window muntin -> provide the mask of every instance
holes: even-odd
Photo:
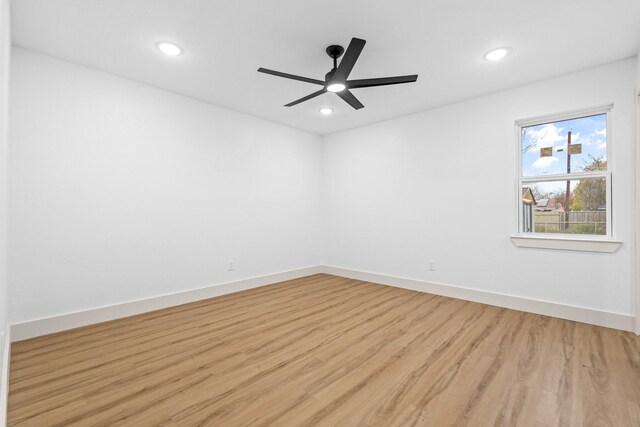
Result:
[[[608,158],[608,108],[586,114],[564,115],[556,119],[550,118],[524,122],[518,125],[520,156],[519,219],[519,232],[526,235],[552,235],[611,236],[610,177]]]

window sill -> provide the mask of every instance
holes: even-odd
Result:
[[[622,242],[610,240],[582,239],[577,238],[528,236],[512,236],[511,240],[514,245],[518,247],[576,251],[591,252],[612,253],[617,251],[622,244]]]

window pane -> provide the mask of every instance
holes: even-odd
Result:
[[[603,170],[607,170],[607,145],[606,114],[592,116],[526,127],[522,127],[521,143],[523,176],[532,176],[550,174],[560,174]]]
[[[522,190],[522,205],[523,215],[521,220],[524,233],[553,233],[599,235],[607,235],[607,206],[606,201],[607,183],[605,178],[557,181],[549,182],[532,182],[524,184]],[[566,197],[568,187],[569,198]]]

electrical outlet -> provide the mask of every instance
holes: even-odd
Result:
[[[234,271],[235,265],[235,261],[229,261],[228,263],[227,270],[230,271]]]
[[[431,271],[435,271],[435,262],[434,260],[430,260],[429,263],[429,270]]]

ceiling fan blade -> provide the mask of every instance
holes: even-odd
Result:
[[[340,92],[336,92],[336,94],[340,97],[356,110],[363,108],[364,108],[364,105],[348,90],[346,89]]]
[[[286,107],[290,107],[298,104],[313,98],[322,94],[326,92],[326,89],[322,88],[324,89],[322,89],[304,97],[285,105]]]
[[[355,80],[347,81],[347,87],[350,89],[370,87],[379,86],[399,84],[405,83],[409,83],[417,81],[418,75],[411,75],[391,77],[377,78]]]
[[[289,74],[268,69],[260,67],[257,71],[263,73],[285,78],[301,81],[324,86],[325,82],[321,80],[313,79],[305,77]]]
[[[334,75],[334,78],[341,81],[346,81],[354,66],[357,60],[365,45],[366,41],[361,39],[356,38],[352,38],[352,39],[344,54],[344,55]]]

